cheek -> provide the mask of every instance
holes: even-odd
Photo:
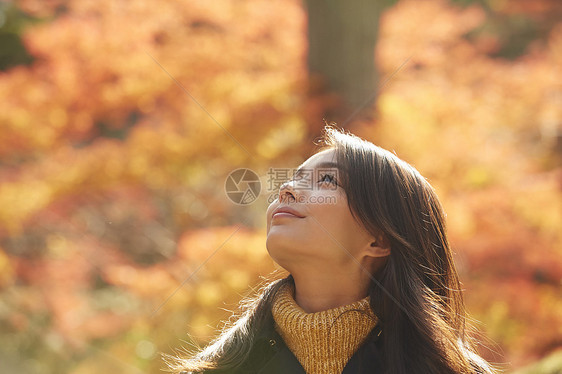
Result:
[[[327,240],[331,242],[335,239],[340,241],[350,229],[351,217],[346,198],[341,194],[335,194],[333,195],[328,195],[327,198],[332,198],[335,200],[325,200],[332,202],[324,204],[312,204],[309,206],[309,210],[313,216],[317,227],[315,232],[325,238],[322,240]]]
[[[274,208],[272,205],[274,204],[271,204],[268,208],[266,212],[266,233],[268,233],[270,229],[271,223],[271,214]]]

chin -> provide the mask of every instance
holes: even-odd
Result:
[[[277,263],[282,266],[282,262],[283,258],[290,254],[291,250],[294,246],[290,243],[286,235],[282,235],[271,233],[267,237],[266,242],[266,246],[269,256]]]
[[[266,241],[266,248],[269,254],[273,259],[275,252],[278,252],[279,240],[282,238],[274,238],[274,235],[272,235],[268,234]]]

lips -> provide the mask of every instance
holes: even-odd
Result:
[[[283,206],[285,207],[279,207],[274,210],[272,216],[273,217],[277,214],[279,214],[279,216],[287,216],[291,215],[297,218],[304,218],[304,216],[294,209],[289,207]]]

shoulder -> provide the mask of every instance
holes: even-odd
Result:
[[[273,319],[257,332],[247,358],[240,365],[233,369],[211,370],[203,372],[203,374],[306,374],[301,364],[289,349],[280,335],[275,329]],[[381,347],[382,343],[380,326],[376,325],[363,344],[351,358],[346,365],[342,374],[360,374],[367,373],[371,374],[384,373],[383,359]],[[202,374],[184,372],[183,374]]]
[[[279,333],[275,330],[272,318],[264,328],[260,330],[256,336],[247,360],[241,365],[240,370],[235,374],[248,374],[252,373],[261,374],[280,374],[284,373],[305,374],[304,370],[296,358],[286,345]]]
[[[247,357],[242,363],[235,368],[231,369],[220,369],[203,371],[203,374],[302,374],[306,374],[304,370],[296,358],[286,345],[282,338],[277,332],[274,327],[272,318],[257,332]],[[186,372],[182,374],[202,374],[200,373],[190,373]]]

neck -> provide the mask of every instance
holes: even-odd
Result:
[[[342,373],[345,365],[367,337],[379,320],[370,307],[367,297],[347,305],[315,313],[307,313],[293,300],[293,288],[289,285],[280,289],[273,302],[271,311],[275,324],[275,328],[282,337],[288,347],[295,355],[307,373],[312,374]]]
[[[365,272],[353,272],[341,274],[330,272],[309,271],[305,272],[292,272],[295,284],[295,301],[305,312],[310,313],[318,312],[331,309],[350,304],[366,297],[368,293],[370,278]]]

